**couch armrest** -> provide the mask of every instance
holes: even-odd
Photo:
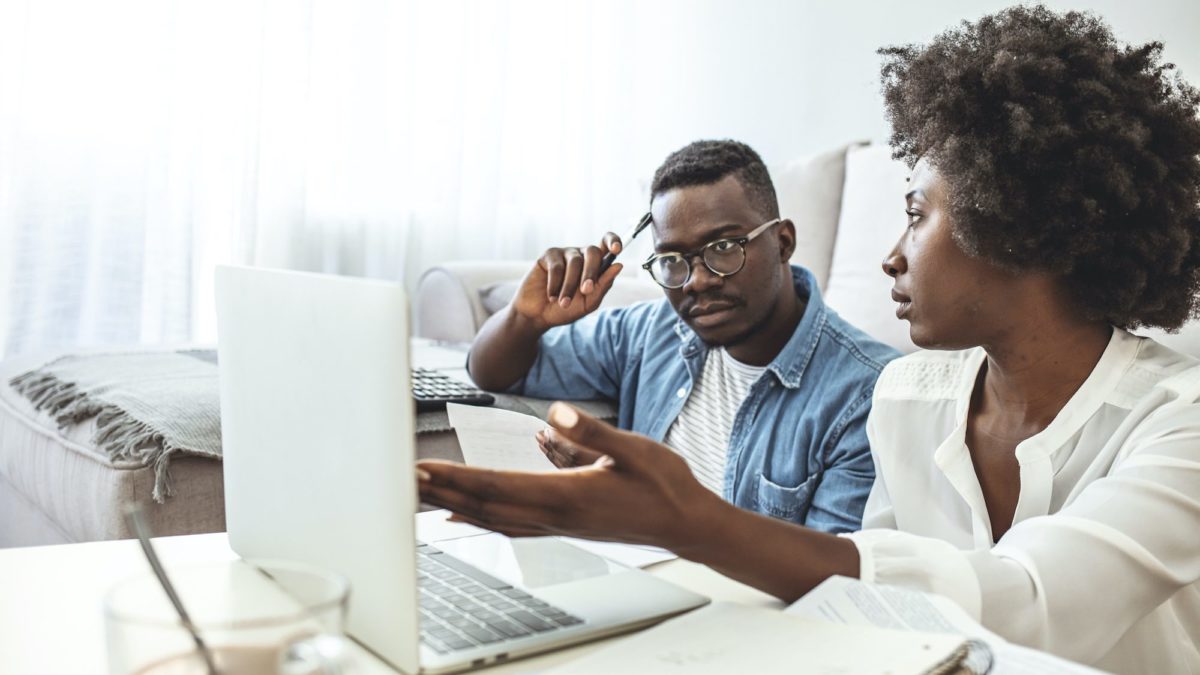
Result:
[[[481,304],[480,289],[490,284],[522,278],[532,265],[529,261],[458,261],[444,263],[426,270],[419,279],[414,308],[414,335],[425,338],[463,343],[470,343],[489,314]]]
[[[419,281],[415,303],[414,336],[463,343],[471,342],[479,329],[489,316],[510,301],[520,281],[529,270],[531,263],[507,261],[459,261],[436,266],[424,272]],[[662,299],[662,290],[657,284],[630,271],[619,276],[601,304],[601,308],[621,307],[643,301]],[[482,291],[491,285],[495,285],[486,301]]]

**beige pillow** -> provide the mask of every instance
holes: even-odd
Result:
[[[908,324],[895,316],[895,305],[890,296],[892,280],[882,272],[881,263],[905,230],[904,198],[909,170],[903,163],[892,159],[888,146],[868,146],[851,149],[847,154],[842,202],[828,285],[825,297],[827,303],[844,318],[877,339],[907,353],[916,350],[909,337]]]
[[[796,227],[797,247],[791,261],[812,271],[822,289],[827,287],[841,206],[847,147],[855,147],[858,143],[796,159],[779,166],[771,167],[770,171],[779,201],[781,217],[791,219]]]

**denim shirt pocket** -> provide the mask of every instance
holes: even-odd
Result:
[[[810,507],[814,491],[819,481],[819,475],[812,475],[795,487],[782,486],[770,480],[765,475],[759,474],[758,479],[757,510],[765,515],[802,524]]]

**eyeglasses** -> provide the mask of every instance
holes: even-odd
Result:
[[[686,285],[691,277],[695,258],[701,258],[708,270],[720,277],[727,277],[738,273],[744,266],[746,257],[745,250],[746,244],[774,225],[780,223],[781,219],[776,218],[759,226],[744,236],[739,237],[718,239],[691,253],[665,252],[651,255],[642,266],[660,286],[670,289],[677,289]]]

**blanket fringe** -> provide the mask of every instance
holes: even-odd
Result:
[[[156,503],[163,504],[167,497],[173,496],[169,466],[171,456],[182,449],[167,442],[162,434],[142,422],[131,417],[117,406],[94,400],[72,383],[62,381],[54,375],[33,371],[11,379],[9,384],[18,392],[30,400],[36,410],[51,415],[61,430],[95,416],[98,423],[92,441],[114,461],[133,461],[144,467],[153,466],[155,475],[152,497]]]

